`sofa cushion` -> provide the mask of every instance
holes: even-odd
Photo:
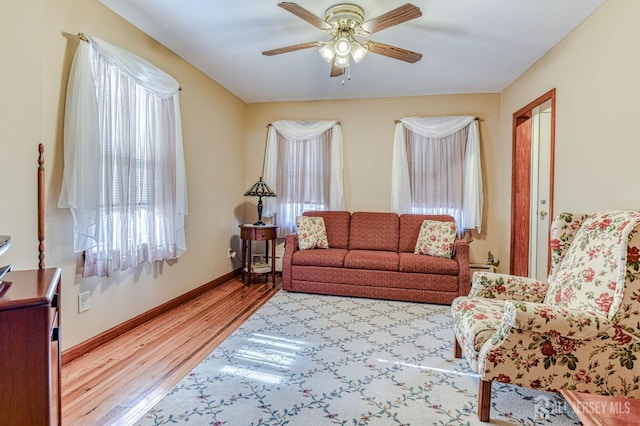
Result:
[[[344,262],[345,268],[356,269],[384,270],[391,271],[398,271],[398,267],[399,261],[397,252],[370,250],[349,250],[345,257]]]
[[[325,249],[329,248],[324,220],[322,217],[316,217],[300,216],[296,218],[296,225],[298,237],[298,246],[300,250],[313,249]]]
[[[458,292],[458,277],[447,275],[439,275],[406,273],[395,271],[323,267],[309,266],[296,266],[292,271],[292,280],[299,282],[303,281],[336,285],[345,285],[363,289],[371,287],[382,287],[394,289],[406,289],[447,293],[454,296],[445,303],[450,303]]]
[[[399,216],[395,213],[361,212],[354,212],[351,216],[349,243],[349,250],[378,250],[396,252],[398,251],[399,221]]]
[[[322,217],[324,220],[328,243],[331,248],[347,249],[349,244],[349,236],[351,213],[347,211],[308,211],[303,213],[303,216]]]
[[[424,220],[434,220],[446,222],[455,222],[454,217],[447,215],[435,215],[413,214],[402,214],[399,218],[400,235],[399,236],[399,252],[415,253],[414,252],[421,226]]]
[[[330,248],[323,250],[314,250],[294,251],[292,258],[292,264],[298,266],[310,266],[333,267],[344,267],[344,258],[347,253],[347,249],[338,249]]]
[[[459,266],[457,261],[452,259],[409,253],[399,253],[399,271],[404,272],[449,275],[457,276],[459,272]]]
[[[415,254],[419,254],[447,258],[451,258],[453,253],[454,244],[456,236],[456,226],[455,222],[446,222],[429,220],[425,220],[422,224],[414,252]]]

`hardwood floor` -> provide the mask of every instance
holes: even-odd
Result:
[[[153,406],[217,346],[272,296],[279,290],[280,281],[274,290],[272,283],[246,286],[237,277],[207,291],[195,299],[153,319],[92,351],[64,365],[62,369],[62,412],[64,425],[130,425]]]

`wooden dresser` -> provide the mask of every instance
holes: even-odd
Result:
[[[61,383],[59,326],[60,322],[60,269],[56,268],[10,272],[3,277],[0,286],[0,425],[61,425]]]

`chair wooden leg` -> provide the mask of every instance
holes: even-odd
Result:
[[[462,350],[457,340],[458,339],[454,337],[454,357],[457,358],[462,358]]]
[[[490,418],[491,398],[491,391],[492,381],[486,381],[481,379],[479,384],[478,401],[478,417],[481,422],[489,422]]]

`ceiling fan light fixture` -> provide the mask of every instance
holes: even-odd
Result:
[[[335,43],[331,42],[326,44],[319,49],[319,52],[321,56],[326,62],[330,63],[333,59],[335,55]]]
[[[334,65],[340,68],[344,68],[348,66],[349,64],[349,58],[348,54],[344,55],[336,54],[335,60],[334,61]]]
[[[363,45],[358,42],[354,40],[351,44],[351,54],[355,62],[358,63],[365,57],[368,52],[368,51]]]
[[[422,16],[420,8],[410,3],[405,4],[367,21],[364,20],[364,11],[361,7],[351,3],[343,3],[332,6],[326,10],[324,20],[298,4],[291,2],[279,2],[278,6],[304,20],[319,29],[330,35],[331,39],[327,41],[314,41],[263,51],[263,55],[269,56],[296,51],[309,48],[319,48],[319,53],[323,59],[331,64],[330,77],[342,76],[350,71],[350,55],[356,63],[362,61],[369,51],[374,53],[410,63],[414,63],[422,59],[422,54],[382,43],[368,40],[357,41],[356,37],[367,37],[372,34]]]
[[[337,39],[335,43],[335,50],[337,55],[348,56],[352,49],[352,47],[351,43],[349,39],[345,37],[340,37],[342,38]]]

